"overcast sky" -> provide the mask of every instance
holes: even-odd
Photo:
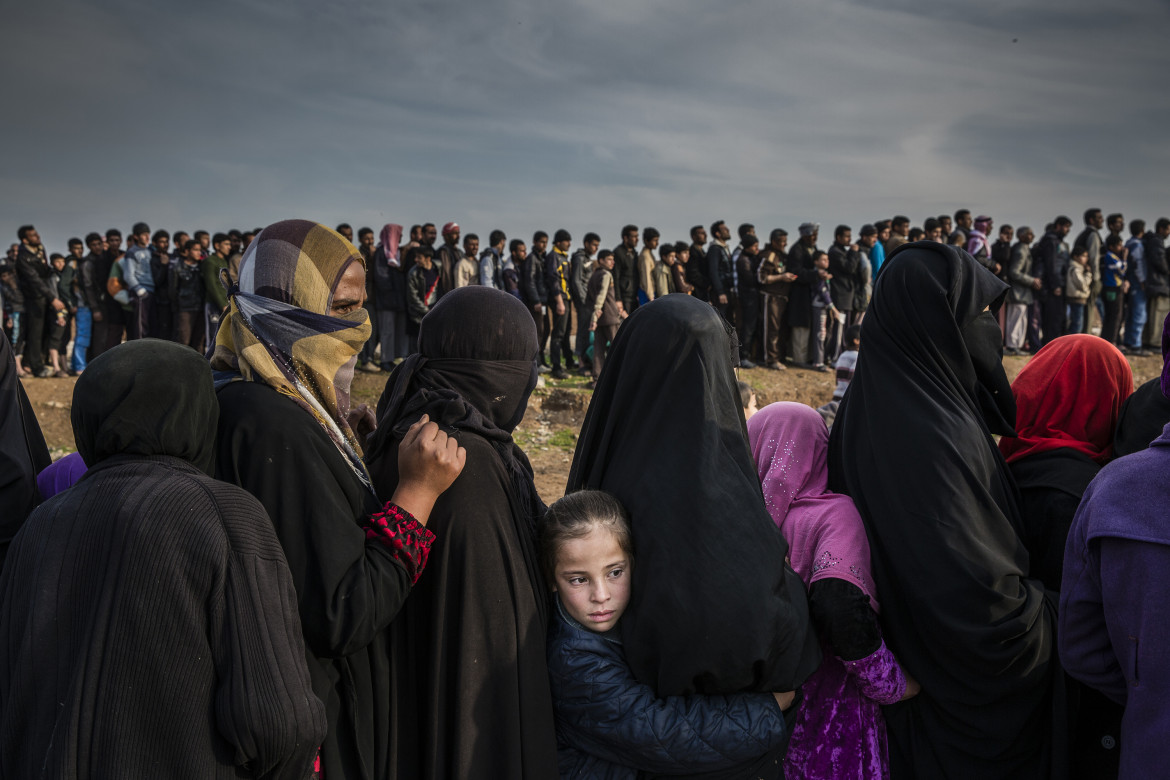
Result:
[[[100,3],[42,1],[4,4],[0,55],[0,233],[8,244],[25,221],[37,224],[51,251],[64,251],[66,238],[144,220],[157,230],[249,228],[292,217],[365,225],[453,220],[482,235],[499,226],[513,236],[566,226],[575,237],[596,229],[610,246],[624,222],[658,226],[665,240],[681,240],[691,224],[719,219],[794,230],[801,221],[859,224],[905,212],[914,222],[961,207],[1039,229],[1059,212],[1079,220],[1088,205],[1148,219],[1170,214],[1169,1],[1129,0],[1115,5],[1079,0],[891,0],[723,0],[485,0],[423,3],[356,0],[104,0]]]

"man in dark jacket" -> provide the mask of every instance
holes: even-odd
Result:
[[[711,243],[708,248],[706,259],[706,272],[710,284],[709,301],[726,321],[732,317],[731,299],[734,293],[734,274],[730,250],[727,244],[731,234],[730,230],[723,220],[711,224]]]
[[[690,231],[691,242],[686,269],[686,281],[693,286],[693,295],[704,302],[709,300],[710,281],[706,272],[706,252],[707,234],[705,228],[700,225],[694,225]]]
[[[1030,313],[1035,301],[1035,294],[1042,288],[1042,280],[1030,274],[1033,266],[1031,249],[1034,233],[1030,227],[1022,226],[1018,232],[1018,241],[1011,249],[1006,266],[1010,287],[1005,308],[1005,354],[1017,355],[1024,349],[1025,341],[1034,351],[1040,347],[1040,336],[1032,324]]]
[[[173,257],[170,251],[170,234],[165,230],[159,229],[152,234],[150,268],[154,286],[154,296],[155,319],[153,337],[171,341],[174,318],[174,310],[169,294],[169,273]]]
[[[622,243],[613,250],[615,261],[614,268],[612,272],[617,296],[622,302],[627,314],[632,313],[638,304],[637,297],[638,284],[637,279],[637,268],[639,227],[630,223],[622,228]]]
[[[545,257],[545,283],[549,293],[548,302],[551,313],[550,360],[552,369],[551,376],[555,379],[564,379],[568,377],[566,370],[576,368],[568,342],[568,330],[571,317],[571,301],[569,297],[570,259],[571,236],[567,230],[559,229],[554,236],[553,248]],[[565,366],[561,366],[562,354]]]
[[[1167,256],[1166,240],[1170,233],[1170,219],[1164,217],[1157,220],[1154,231],[1148,231],[1142,238],[1143,253],[1147,269],[1146,294],[1148,315],[1144,333],[1144,346],[1148,349],[1160,349],[1163,324],[1170,311],[1170,267]]]
[[[810,364],[810,334],[813,320],[812,293],[813,286],[821,279],[827,278],[829,271],[815,268],[814,259],[820,252],[816,245],[819,233],[819,224],[806,222],[799,226],[800,238],[789,254],[787,269],[796,275],[792,285],[788,307],[788,323],[791,330],[792,358],[795,365],[807,368]]]
[[[835,318],[830,324],[827,359],[834,361],[841,350],[841,337],[845,328],[858,323],[854,305],[854,298],[861,258],[857,245],[852,243],[851,226],[839,225],[834,231],[834,242],[829,250],[830,294],[834,305],[845,318],[844,323]]]
[[[573,253],[570,262],[569,294],[574,306],[577,323],[575,346],[575,354],[580,366],[587,367],[590,363],[586,356],[589,345],[589,322],[591,315],[587,302],[587,290],[592,273],[593,259],[597,252],[600,244],[600,238],[598,234],[591,232],[585,235],[582,247]]]
[[[19,228],[18,235],[21,243],[17,253],[15,272],[24,297],[24,321],[23,328],[27,335],[23,366],[34,376],[43,378],[53,376],[53,370],[44,364],[44,345],[46,317],[50,306],[54,313],[65,309],[65,304],[58,298],[51,282],[52,268],[48,265],[39,234],[33,225],[26,225]]]
[[[990,248],[992,263],[1000,268],[998,276],[1005,281],[1009,281],[1008,274],[1014,230],[1012,225],[1006,224],[1000,227],[997,240]]]
[[[101,275],[103,249],[101,235],[92,231],[84,239],[89,252],[78,262],[78,284],[81,296],[87,303],[92,321],[90,345],[86,355],[87,362],[93,359],[105,349],[107,328],[104,316],[104,304],[106,297],[106,277]]]
[[[547,304],[549,292],[545,279],[545,252],[549,235],[543,231],[535,231],[531,249],[524,260],[520,276],[522,295],[532,314],[537,328],[537,336],[540,347],[539,367],[542,374],[550,370],[546,357],[546,351],[550,331],[549,312]],[[514,257],[517,249],[513,248]]]
[[[1042,310],[1042,339],[1044,345],[1064,334],[1067,319],[1064,292],[1069,263],[1069,255],[1063,240],[1069,233],[1072,223],[1067,216],[1059,216],[1037,246],[1033,256],[1032,276],[1040,277],[1042,284],[1040,296]]]
[[[442,230],[443,246],[439,248],[434,259],[439,272],[440,280],[438,293],[439,297],[454,288],[454,272],[457,265],[464,256],[464,251],[459,247],[460,227],[456,222],[449,222],[444,225]]]
[[[1130,285],[1126,296],[1125,315],[1125,328],[1122,348],[1123,353],[1144,355],[1149,353],[1143,346],[1144,329],[1147,322],[1148,309],[1145,289],[1148,273],[1144,252],[1142,238],[1145,232],[1145,220],[1135,219],[1129,223],[1131,236],[1125,244],[1127,259],[1126,279]]]
[[[785,370],[784,356],[789,328],[786,316],[792,284],[797,275],[787,271],[788,257],[786,250],[788,233],[778,227],[771,232],[769,245],[761,253],[757,271],[757,281],[762,294],[763,304],[762,320],[763,324],[763,344],[766,366],[775,370]]]

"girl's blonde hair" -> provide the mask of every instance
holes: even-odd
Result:
[[[632,567],[634,553],[628,516],[622,504],[614,497],[606,492],[595,490],[581,490],[565,496],[548,507],[540,527],[540,557],[546,578],[550,585],[554,583],[557,554],[566,541],[584,537],[597,527],[606,528],[613,534]]]

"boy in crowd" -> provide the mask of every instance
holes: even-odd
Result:
[[[1129,288],[1129,282],[1125,279],[1126,269],[1126,261],[1124,257],[1124,241],[1122,236],[1110,234],[1105,241],[1105,253],[1101,260],[1102,288],[1101,298],[1104,310],[1101,337],[1117,347],[1121,327],[1124,297]]]
[[[585,387],[593,389],[603,368],[610,344],[615,337],[619,326],[627,315],[622,302],[618,300],[612,272],[615,264],[614,252],[603,249],[598,255],[588,286],[586,296],[587,306],[591,313],[589,329],[594,335],[592,366],[592,379]]]
[[[1066,333],[1082,333],[1087,306],[1093,281],[1093,272],[1089,265],[1089,257],[1087,249],[1083,246],[1072,249],[1065,288],[1065,299],[1068,305],[1068,321]]]
[[[841,316],[832,299],[829,283],[833,276],[827,273],[829,266],[829,254],[819,250],[814,257],[814,268],[826,272],[826,276],[819,279],[812,287],[813,329],[812,369],[819,372],[827,372],[828,368],[825,364],[825,357],[829,319],[833,318],[840,321]]]
[[[817,409],[825,421],[827,426],[831,429],[840,403],[855,373],[859,353],[861,329],[861,325],[852,325],[845,330],[844,337],[844,349],[838,357],[836,362],[835,369],[836,384],[833,396],[831,401]]]
[[[745,421],[748,420],[758,412],[758,405],[756,393],[746,381],[738,380],[737,385],[741,402],[744,412]]]
[[[65,304],[64,308],[56,312],[48,343],[49,361],[53,369],[55,377],[65,377],[70,375],[65,369],[71,330],[70,325],[73,316],[77,310],[74,288],[75,270],[69,266],[65,257],[58,253],[53,253],[50,258],[53,270],[52,279],[57,298]]]

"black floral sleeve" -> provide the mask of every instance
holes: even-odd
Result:
[[[435,537],[407,511],[392,503],[387,503],[382,511],[371,516],[366,522],[366,540],[377,540],[389,549],[395,558],[406,570],[411,579],[412,584],[416,583],[424,568]]]

